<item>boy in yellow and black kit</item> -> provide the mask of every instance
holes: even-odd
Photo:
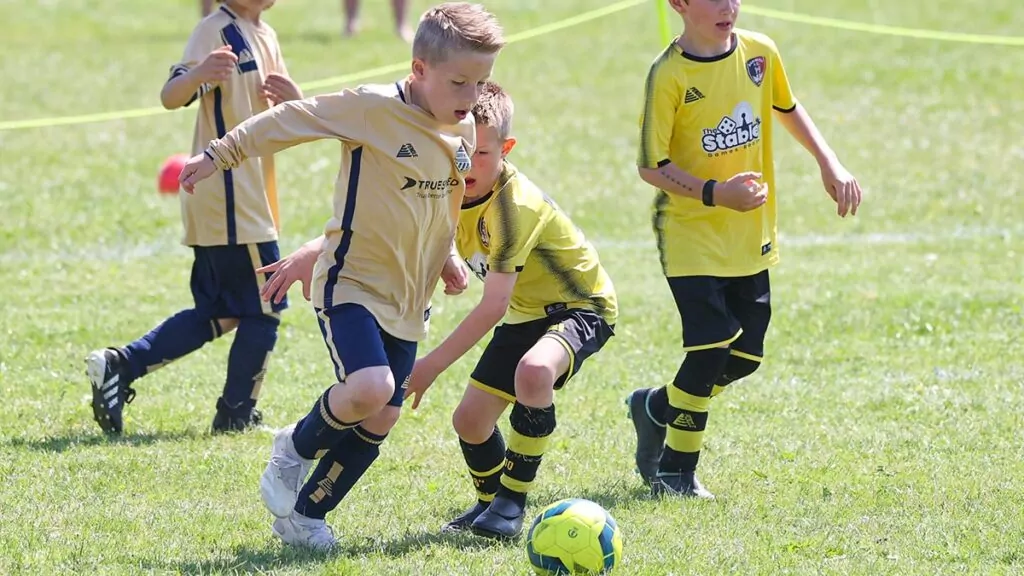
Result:
[[[839,215],[855,214],[862,195],[858,183],[843,166],[793,95],[775,42],[764,35],[734,28],[741,0],[667,0],[684,19],[686,29],[652,64],[646,83],[637,166],[642,179],[657,188],[653,220],[662,267],[682,319],[684,360],[670,386],[638,389],[627,399],[638,438],[636,466],[655,494],[713,499],[695,476],[711,398],[729,384],[754,372],[762,361],[764,340],[771,314],[768,269],[778,262],[775,183],[772,150],[773,116],[817,159],[826,191],[837,202]]]
[[[618,313],[614,288],[591,243],[555,203],[505,158],[517,141],[511,137],[512,99],[496,84],[488,82],[473,112],[476,122],[477,143],[455,240],[459,254],[485,285],[481,301],[443,343],[416,363],[406,395],[415,395],[414,409],[431,383],[494,328],[493,336],[473,371],[465,393],[452,418],[479,499],[470,509],[444,526],[444,531],[469,529],[481,536],[511,539],[521,533],[527,496],[556,423],[553,391],[563,388],[588,358],[599,351],[612,335]],[[507,446],[495,423],[511,403],[511,436]]]
[[[105,432],[120,434],[123,429],[123,408],[136,397],[132,382],[194,351],[223,334],[237,330],[229,354],[226,380],[212,424],[212,432],[240,431],[260,423],[260,414],[255,408],[272,350],[276,344],[280,314],[288,304],[262,302],[259,291],[266,277],[255,270],[278,259],[278,205],[273,157],[253,157],[219,177],[200,184],[201,195],[181,195],[181,210],[184,232],[182,243],[194,250],[190,284],[195,307],[178,312],[137,340],[123,347],[95,350],[87,356],[87,372],[92,384],[94,418]],[[182,60],[171,67],[169,78],[161,91],[161,102],[169,110],[199,102],[192,147],[193,154],[200,154],[209,141],[223,136],[238,124],[280,102],[302,98],[301,90],[289,78],[275,32],[260,16],[275,3],[271,0],[228,0],[196,26],[187,44]]]

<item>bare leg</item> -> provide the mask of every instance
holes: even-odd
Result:
[[[392,8],[394,17],[396,33],[407,43],[411,43],[414,36],[414,32],[407,22],[408,0],[391,0]]]
[[[343,0],[343,4],[345,15],[345,20],[344,35],[348,37],[355,36],[359,31],[359,18],[360,0]]]

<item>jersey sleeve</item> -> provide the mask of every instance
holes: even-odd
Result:
[[[286,77],[290,78],[280,44],[277,39],[276,33],[275,31],[274,35],[273,58],[274,56],[273,68],[271,71]]]
[[[514,273],[522,270],[530,253],[537,244],[542,226],[540,214],[526,206],[517,204],[511,194],[500,194],[494,201],[485,218],[485,223],[489,233],[490,253],[487,260],[488,271],[500,273]]]
[[[220,47],[223,43],[217,30],[210,20],[204,20],[194,29],[187,43],[181,60],[171,66],[168,81],[183,75],[203,62],[210,53]],[[214,88],[211,84],[203,83],[190,100],[183,105],[188,106]]]
[[[771,45],[772,102],[773,108],[780,112],[790,112],[794,110],[796,106],[796,100],[791,88],[782,60],[781,56],[776,46]]]
[[[640,139],[637,165],[641,168],[657,168],[668,163],[671,138],[676,114],[681,102],[683,90],[667,64],[667,59],[662,55],[651,67],[646,80],[643,108],[640,119]]]
[[[286,102],[253,116],[241,123],[220,139],[212,141],[207,149],[219,169],[232,169],[249,157],[268,156],[301,143],[328,138],[350,141],[360,141],[367,135],[366,118],[375,96],[356,90],[347,89],[340,92],[310,97],[302,100]]]

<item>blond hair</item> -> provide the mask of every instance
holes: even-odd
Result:
[[[480,96],[472,110],[477,125],[482,125],[495,128],[501,141],[507,139],[511,134],[514,107],[511,97],[496,83],[492,81],[487,81],[482,88]]]
[[[487,11],[482,5],[463,2],[446,2],[429,9],[421,17],[413,42],[413,57],[431,64],[443,63],[452,52],[467,51],[491,54],[496,53],[504,47],[505,41],[502,28],[494,15]]]

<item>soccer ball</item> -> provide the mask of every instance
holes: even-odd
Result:
[[[541,576],[589,574],[594,575],[607,573],[621,562],[622,542],[621,534],[614,519],[603,507],[594,502],[584,499],[564,499],[548,506],[534,520],[527,537],[527,551],[529,559],[536,573]]]

